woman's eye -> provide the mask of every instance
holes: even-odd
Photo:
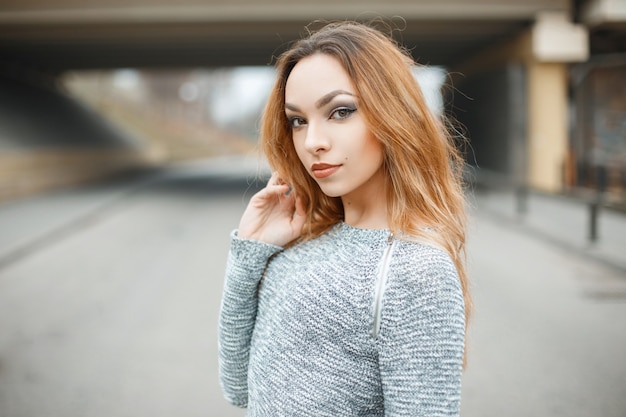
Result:
[[[299,117],[293,117],[289,119],[290,126],[293,128],[298,128],[305,124],[306,124],[306,122],[303,118]]]
[[[341,120],[346,119],[352,115],[356,110],[355,108],[344,107],[340,107],[342,108],[335,109],[331,114],[330,118],[332,119]]]
[[[289,125],[294,129],[301,127],[306,124],[306,120],[305,120],[301,117],[293,117],[289,119]]]

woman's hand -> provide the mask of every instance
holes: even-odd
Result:
[[[296,196],[294,192],[288,193],[290,186],[281,179],[278,174],[274,173],[265,188],[254,195],[251,199],[240,221],[238,232],[239,237],[252,239],[280,246],[284,245],[300,236],[305,220],[305,211],[300,198]]]

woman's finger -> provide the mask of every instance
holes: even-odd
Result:
[[[273,172],[268,181],[267,186],[276,185],[281,185],[285,184],[285,182],[280,176],[278,172]]]
[[[291,239],[294,239],[300,237],[304,226],[306,218],[306,212],[301,198],[294,196],[294,204],[292,214],[290,221],[291,230],[292,232]]]

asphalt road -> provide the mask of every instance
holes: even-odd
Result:
[[[217,379],[216,324],[229,236],[254,189],[247,181],[233,180],[201,167],[140,182],[132,181],[46,195],[0,206],[0,417],[101,417],[244,416],[243,412],[225,403],[221,395]],[[463,417],[515,416],[626,417],[626,276],[621,272],[537,238],[481,212],[475,212],[469,242],[469,264],[473,281],[476,310],[470,330],[469,364],[464,377]]]

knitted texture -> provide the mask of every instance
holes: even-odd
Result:
[[[341,223],[319,238],[286,249],[232,235],[219,323],[219,345],[220,377],[224,396],[234,405],[248,408],[248,416],[429,416],[459,416],[464,337],[464,304],[458,276],[453,263],[447,253],[433,246],[402,240],[395,241],[389,260],[381,306],[380,329],[375,337],[372,332],[377,301],[376,285],[390,234],[388,230],[360,229]]]

